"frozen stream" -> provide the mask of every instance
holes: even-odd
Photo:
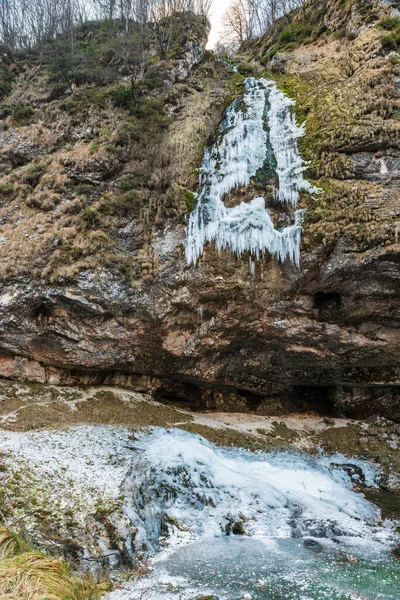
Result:
[[[196,599],[209,596],[219,600],[238,599],[298,600],[399,599],[400,566],[389,554],[398,540],[392,522],[381,522],[379,510],[351,487],[365,479],[367,485],[374,486],[375,471],[367,464],[353,459],[351,469],[346,458],[337,456],[313,458],[297,453],[253,453],[237,449],[218,449],[201,437],[178,430],[155,429],[150,435],[143,435],[135,444],[136,459],[125,488],[126,514],[138,530],[133,544],[139,549],[145,543],[153,555],[149,574],[110,593],[107,600],[163,599]]]

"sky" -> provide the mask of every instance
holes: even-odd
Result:
[[[223,16],[230,4],[232,0],[214,0],[212,12],[210,19],[211,23],[211,30],[207,46],[210,49],[214,48],[220,36],[222,15]]]

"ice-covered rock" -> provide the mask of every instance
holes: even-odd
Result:
[[[227,249],[239,256],[247,251],[257,258],[268,252],[281,261],[288,259],[299,265],[301,225],[301,212],[294,212],[294,223],[279,230],[275,229],[264,200],[260,197],[255,198],[249,203],[244,202],[232,208],[226,207],[223,201],[225,195],[236,188],[249,185],[252,177],[267,163],[275,170],[278,182],[276,201],[296,208],[300,191],[314,192],[314,188],[302,177],[305,167],[298,150],[297,140],[305,131],[297,125],[291,108],[294,103],[280,91],[273,82],[264,79],[246,78],[244,95],[236,99],[228,109],[216,140],[211,148],[206,149],[202,166],[201,187],[196,206],[191,215],[187,229],[186,256],[188,264],[195,264],[202,253],[206,242],[215,241],[218,250]]]

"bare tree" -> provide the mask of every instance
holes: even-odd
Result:
[[[117,21],[123,23],[123,30],[128,32],[131,26],[141,25],[145,29],[150,21],[157,22],[166,18],[177,12],[192,11],[205,17],[209,15],[213,0],[0,0],[0,43],[4,43],[12,48],[30,47],[54,39],[59,35],[70,35],[72,53],[74,48],[74,31],[77,26],[85,23],[91,19]]]
[[[223,23],[224,35],[223,37],[226,44],[231,47],[241,44],[252,35],[250,27],[249,11],[246,0],[234,0],[224,15],[222,25]]]
[[[234,0],[226,12],[223,19],[223,43],[231,49],[234,49],[244,41],[250,38],[254,38],[262,34],[279,18],[284,15],[288,15],[291,11],[303,5],[305,0]]]

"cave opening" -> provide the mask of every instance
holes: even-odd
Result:
[[[255,411],[259,408],[263,401],[264,397],[260,395],[258,395],[247,390],[239,389],[237,389],[236,392],[241,397],[245,398],[247,405],[250,411]]]
[[[330,320],[335,321],[340,317],[342,305],[342,297],[340,293],[336,292],[331,292],[319,291],[313,294],[313,307],[317,314],[317,318],[320,320]]]
[[[163,385],[159,386],[154,395],[155,400],[166,405],[171,404],[176,405],[181,403],[184,405],[190,405],[190,408],[194,409],[198,409],[202,407],[202,394],[200,388],[194,384],[188,383],[168,382]]]
[[[52,314],[52,310],[50,305],[43,302],[42,302],[38,304],[37,304],[32,310],[31,314],[33,318],[47,318],[51,316]]]
[[[292,387],[286,395],[283,403],[285,409],[289,412],[314,412],[321,416],[336,417],[340,417],[340,412],[335,403],[336,390],[336,386],[315,386],[300,385]]]

